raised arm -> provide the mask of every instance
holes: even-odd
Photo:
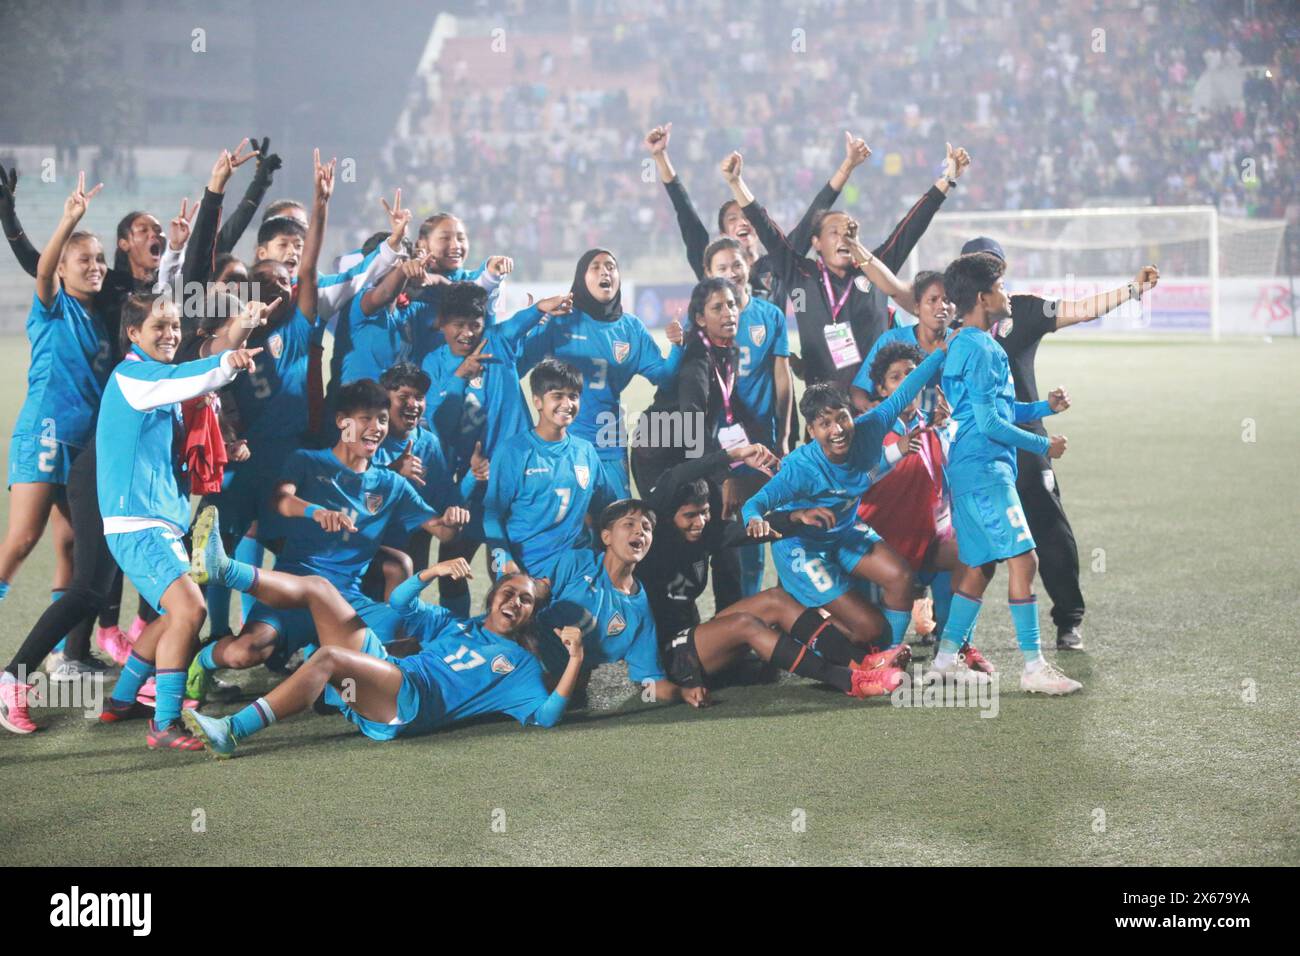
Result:
[[[273,173],[281,167],[282,161],[280,156],[269,152],[269,137],[263,137],[260,143],[253,137],[254,150],[257,160],[255,171],[243,197],[221,228],[216,240],[215,252],[219,254],[228,253],[236,246],[261,203],[272,182]]]
[[[351,270],[338,276],[317,278],[317,313],[324,320],[336,315],[342,304],[352,299],[368,285],[376,284],[392,270],[404,254],[403,240],[412,215],[410,210],[401,206],[401,190],[397,189],[392,207],[381,196],[381,203],[389,217],[390,227],[389,237],[372,254]]]
[[[20,224],[16,214],[16,184],[18,176],[15,166],[7,172],[0,166],[0,225],[21,268],[31,276],[35,277],[40,254],[27,237]]]
[[[871,156],[871,150],[863,139],[845,131],[845,158],[826,184],[819,190],[801,219],[789,236],[790,245],[803,256],[807,254],[813,235],[812,225],[818,213],[832,207],[855,169]]]
[[[1120,305],[1133,299],[1140,299],[1144,293],[1158,284],[1159,274],[1157,267],[1152,264],[1141,268],[1133,280],[1125,286],[1091,296],[1075,300],[1063,300],[1057,303],[1056,322],[1057,329],[1092,320],[1111,311]]]
[[[85,171],[79,174],[77,186],[69,197],[65,200],[63,214],[46,246],[40,255],[36,271],[36,296],[46,308],[51,306],[58,293],[57,269],[66,243],[87,210],[90,201],[104,187],[101,182],[88,192],[85,188]]]
[[[708,245],[710,233],[678,177],[667,152],[672,126],[671,122],[654,128],[646,136],[644,142],[654,160],[660,179],[673,205],[682,239],[685,245],[687,260],[697,279],[704,278],[703,254]]]
[[[791,270],[798,260],[804,257],[770,218],[766,211],[757,201],[743,180],[743,158],[739,152],[733,152],[722,162],[720,169],[732,192],[733,197],[753,228],[760,241],[783,273]]]
[[[896,272],[902,269],[916,244],[927,229],[930,222],[950,191],[970,164],[970,157],[964,148],[955,149],[947,143],[944,173],[927,192],[923,194],[896,225],[887,238],[872,252],[891,270]]]
[[[223,150],[212,167],[209,180],[192,226],[182,280],[186,284],[193,282],[206,283],[211,280],[217,251],[217,237],[225,189],[235,169],[257,155],[253,150],[245,155],[244,150],[249,141],[245,138],[237,147],[233,154],[227,150]]]
[[[321,164],[319,149],[314,149],[314,198],[312,215],[305,242],[303,256],[299,266],[298,285],[298,310],[310,320],[315,320],[318,310],[318,276],[317,267],[328,217],[328,205],[334,185],[334,176],[336,160],[332,159],[328,164]]]

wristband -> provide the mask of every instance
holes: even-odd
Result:
[[[314,514],[320,510],[321,510],[320,506],[313,504],[308,504],[304,511],[303,518],[312,519]]]
[[[1128,286],[1130,298],[1140,300],[1142,295],[1142,291],[1141,288],[1136,281],[1131,281]]]

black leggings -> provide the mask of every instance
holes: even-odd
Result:
[[[109,600],[118,567],[107,547],[97,497],[94,441],[78,455],[70,470],[66,490],[74,541],[73,558],[73,579],[60,600],[54,601],[41,616],[5,670],[17,676],[21,667],[28,673],[34,672],[63,636],[68,634],[67,657],[83,661],[89,653],[89,633],[96,617]]]

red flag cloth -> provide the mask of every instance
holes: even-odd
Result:
[[[185,432],[184,457],[191,480],[191,493],[200,495],[220,493],[222,486],[224,467],[228,459],[215,405],[216,397],[201,396],[182,403],[182,415]]]

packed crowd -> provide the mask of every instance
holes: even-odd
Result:
[[[644,152],[636,129],[672,120],[685,182],[712,182],[719,158],[738,145],[755,166],[753,181],[779,222],[790,222],[836,163],[837,130],[858,130],[875,149],[870,174],[844,192],[844,207],[866,223],[882,223],[907,205],[903,197],[937,173],[932,143],[958,139],[980,158],[986,174],[963,199],[963,210],[1074,207],[1103,196],[1127,204],[1217,204],[1228,214],[1276,218],[1295,212],[1300,101],[1300,15],[1287,0],[1247,0],[1057,3],[1041,0],[1008,3],[992,17],[949,1],[946,19],[935,19],[935,4],[812,2],[792,11],[783,4],[750,3],[742,22],[731,5],[661,2],[607,3],[571,12],[563,3],[545,14],[572,18],[568,31],[534,12],[472,21],[482,33],[449,41],[431,76],[418,79],[411,105],[411,131],[388,149],[385,183],[400,183],[420,213],[455,207],[495,246],[514,249],[527,275],[551,249],[589,246],[597,235],[619,234],[624,255],[669,252],[675,238],[671,212],[642,177]],[[487,45],[497,23],[504,24],[507,47],[491,68],[507,72],[509,85],[479,85],[465,61],[465,44]],[[580,86],[556,79],[558,68],[577,64],[584,73]],[[512,39],[543,29],[550,42]]]

